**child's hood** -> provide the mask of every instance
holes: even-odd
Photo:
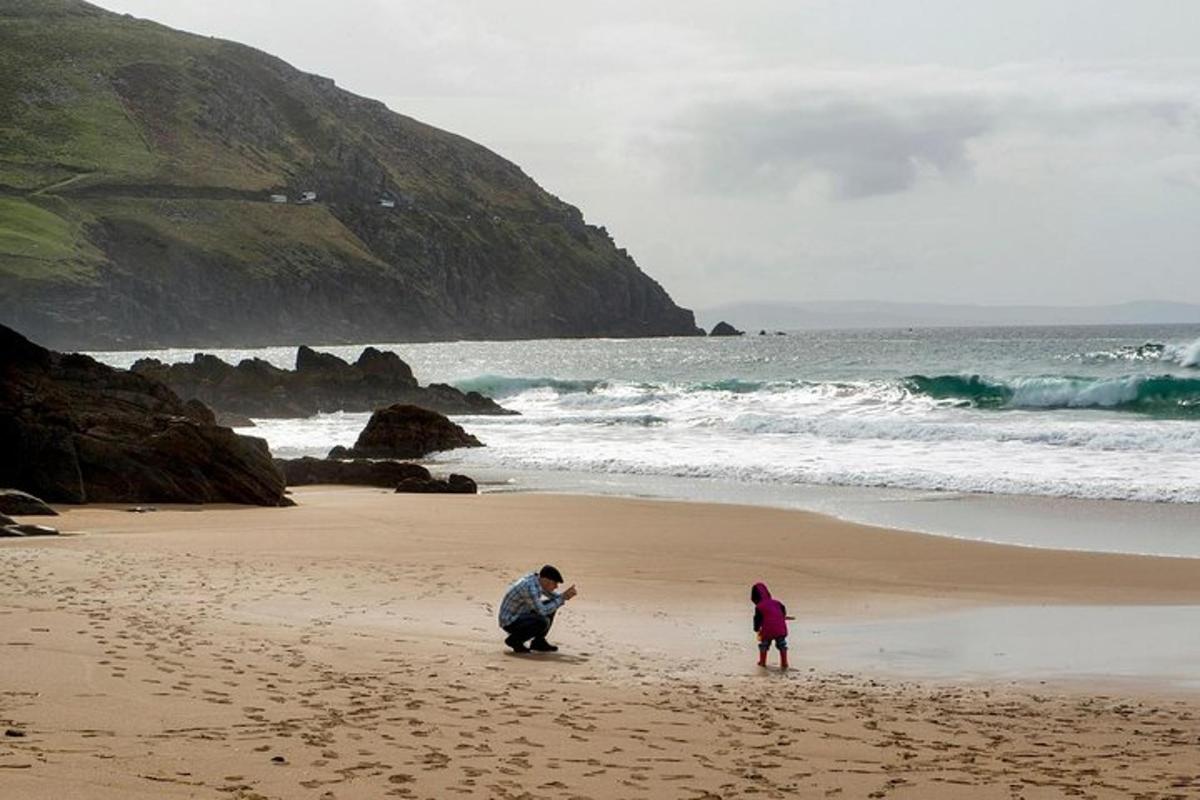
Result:
[[[753,603],[757,604],[772,597],[769,590],[765,583],[761,582],[758,582],[753,585],[751,593],[751,599]]]

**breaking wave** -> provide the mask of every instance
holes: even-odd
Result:
[[[1063,376],[1049,376],[995,380],[976,375],[944,375],[931,377],[915,375],[905,379],[905,384],[912,392],[938,400],[979,408],[1071,409],[1091,408],[1129,411],[1172,417],[1200,416],[1200,379],[1171,376],[1131,376],[1116,378],[1087,378]]]
[[[658,383],[485,376],[458,382],[457,387],[465,391],[472,390],[503,400],[549,403],[579,412],[638,408],[639,418],[650,414],[647,407],[708,404],[737,406],[730,410],[744,410],[745,404],[766,403],[780,411],[793,404],[882,405],[892,406],[915,402],[982,409],[1097,409],[1138,413],[1167,418],[1200,417],[1200,378],[1167,375],[1111,377],[1038,376],[1000,379],[979,375],[915,375],[903,378],[850,382],[828,382],[796,380],[756,382],[733,379],[692,383]]]

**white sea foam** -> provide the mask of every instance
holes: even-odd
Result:
[[[1078,355],[1067,356],[1064,360],[1098,363],[1109,362],[1160,362],[1187,367],[1200,367],[1200,339],[1189,344],[1171,343],[1166,344],[1151,342],[1139,345],[1125,345],[1110,349],[1089,352]]]
[[[529,435],[502,437],[492,435],[490,449],[466,451],[444,456],[468,470],[471,465],[532,469],[710,478],[741,482],[794,483],[899,488],[1163,502],[1200,502],[1200,490],[1192,476],[1194,457],[1164,459],[1142,474],[1132,474],[1133,462],[1123,453],[1080,456],[1075,453],[1016,445],[998,458],[993,449],[965,444],[882,448],[878,442],[860,441],[832,442],[809,439],[798,441],[756,441],[752,451],[744,443],[718,437],[686,444],[672,437],[640,442],[634,447],[611,441],[581,441],[575,436],[558,436],[531,446]]]

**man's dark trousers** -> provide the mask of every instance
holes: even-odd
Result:
[[[536,640],[543,640],[547,634],[553,622],[554,614],[543,617],[535,613],[524,613],[519,616],[511,623],[501,628],[509,634],[505,641],[508,646],[513,647],[517,645],[522,645],[531,639]]]

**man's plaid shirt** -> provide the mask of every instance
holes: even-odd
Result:
[[[513,582],[507,590],[499,609],[499,623],[502,628],[509,625],[523,614],[531,613],[546,617],[555,612],[566,601],[560,594],[551,594],[543,601],[544,594],[537,572],[532,572]]]

